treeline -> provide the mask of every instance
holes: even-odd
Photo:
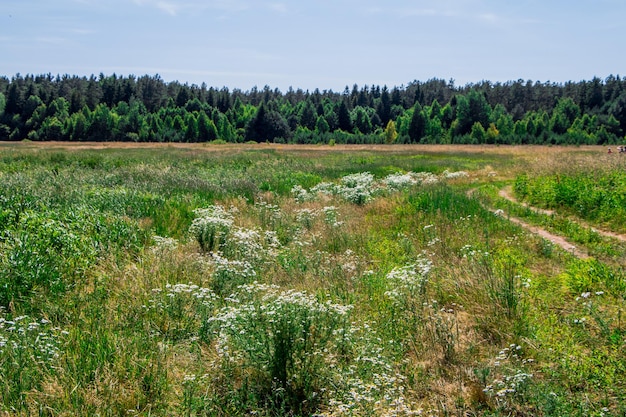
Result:
[[[354,86],[341,92],[293,89],[284,92],[268,87],[247,91],[165,82],[158,76],[130,76],[104,75],[87,77],[19,74],[9,78],[0,76],[0,140],[128,141],[151,142],[202,142],[218,140],[229,142],[344,143],[583,144],[613,144],[623,141],[626,130],[626,81],[617,76],[578,82],[544,83],[520,80],[503,83],[482,82],[458,87],[451,81],[432,79],[425,82],[414,81],[403,87]]]

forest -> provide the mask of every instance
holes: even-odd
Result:
[[[246,91],[177,82],[166,82],[158,75],[129,76],[104,75],[86,77],[48,74],[0,76],[0,141],[61,141],[204,142],[221,141],[230,143],[257,142],[306,144],[372,144],[376,143],[598,145],[621,144],[626,132],[626,80],[612,74],[604,79],[596,77],[589,81],[557,83],[522,80],[492,83],[488,80],[456,87],[454,80],[431,79],[426,81],[414,81],[399,87],[356,85],[343,91],[289,89],[285,92],[267,86]]]

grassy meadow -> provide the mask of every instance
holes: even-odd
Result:
[[[0,415],[85,416],[617,416],[626,415],[626,278],[626,244],[618,238],[626,229],[626,156],[606,153],[601,147],[393,146],[186,145],[21,143],[0,143]],[[588,253],[583,259],[509,221],[508,215],[560,235]],[[509,186],[518,202],[503,199],[498,192]],[[534,211],[524,204],[556,211],[550,215]],[[603,236],[596,230],[613,231],[618,237]]]

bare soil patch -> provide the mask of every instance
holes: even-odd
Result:
[[[223,144],[201,143],[161,143],[151,142],[147,143],[125,142],[68,142],[50,141],[42,142],[22,141],[20,142],[0,142],[0,147],[11,147],[29,149],[95,149],[181,149],[211,152],[229,150],[257,150],[270,149],[278,151],[313,152],[338,152],[367,151],[387,153],[420,153],[481,154],[479,153],[510,155],[533,159],[551,158],[564,152],[571,154],[584,154],[604,152],[603,148],[598,146],[584,146],[573,148],[561,148],[545,146],[517,145],[506,146],[492,145],[444,145],[402,144],[384,145],[380,144],[368,145],[300,145],[267,143]]]

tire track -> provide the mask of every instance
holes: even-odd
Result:
[[[585,252],[578,248],[578,247],[561,236],[552,233],[542,228],[530,224],[518,218],[507,215],[501,210],[497,210],[483,205],[489,211],[510,221],[511,222],[516,224],[530,232],[543,238],[549,241],[553,244],[560,247],[565,251],[581,259],[588,259],[591,257]],[[475,188],[466,192],[469,198],[477,190]],[[518,202],[514,200],[510,200],[516,203]]]
[[[534,207],[522,202],[519,202],[515,197],[511,195],[511,187],[509,186],[504,188],[499,191],[499,196],[508,200],[514,203],[519,204],[537,213],[543,214],[551,216],[556,212],[552,210],[547,210],[539,208]],[[582,226],[590,229],[594,232],[600,235],[607,237],[613,238],[621,241],[626,243],[626,235],[604,230],[598,229],[582,221],[578,220],[577,219],[577,223]]]

